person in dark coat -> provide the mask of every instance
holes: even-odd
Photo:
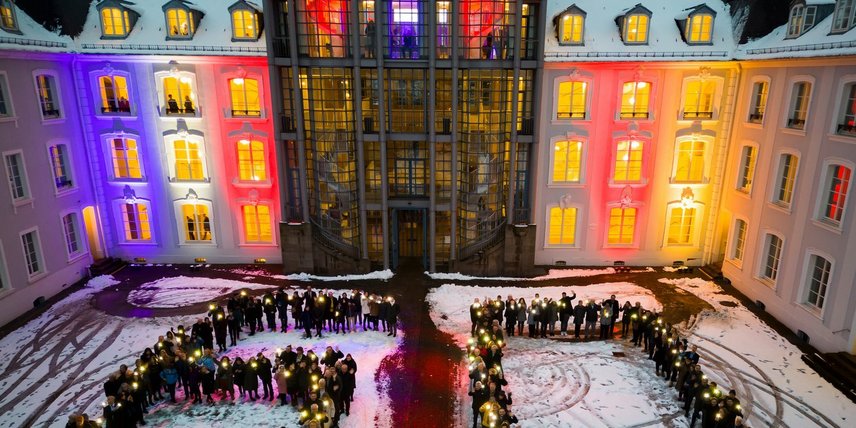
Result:
[[[221,312],[216,314],[213,323],[213,328],[215,337],[219,352],[223,352],[227,350],[226,343],[227,338],[228,322],[224,314]]]
[[[583,300],[579,300],[577,305],[573,309],[574,336],[575,339],[580,339],[580,332],[582,324],[585,322],[586,308],[583,304]]]
[[[257,391],[259,378],[258,375],[259,366],[254,357],[250,357],[244,368],[244,383],[243,385],[245,390],[248,394],[250,400],[258,400],[259,396]]]
[[[220,359],[220,364],[217,369],[216,376],[217,387],[221,390],[224,398],[228,394],[231,400],[235,400],[234,385],[234,376],[233,367],[230,361],[229,357],[225,356]]]
[[[337,348],[334,350],[332,346],[328,346],[325,351],[321,359],[320,363],[328,367],[334,366],[338,361],[344,357],[344,354]]]
[[[316,303],[311,307],[312,313],[312,318],[316,332],[316,337],[321,338],[321,332],[323,328],[325,319],[325,315],[326,303],[327,299],[322,295],[316,299]]]
[[[200,384],[202,379],[202,375],[200,371],[200,366],[192,362],[189,366],[188,378],[188,382],[190,393],[189,397],[193,398],[192,404],[196,404],[201,402]]]
[[[265,357],[262,353],[258,353],[256,359],[258,376],[261,380],[264,393],[262,398],[266,400],[269,399],[273,401],[275,397],[272,382],[273,368],[269,359]]]
[[[284,333],[287,332],[288,310],[291,297],[280,288],[276,296],[276,301],[278,313],[278,317],[280,321],[280,331]]]
[[[256,322],[257,318],[256,312],[262,312],[256,305],[255,300],[250,300],[247,305],[245,315],[249,324],[250,330],[249,336],[254,336],[257,328]],[[261,326],[259,326],[259,330],[261,330]]]
[[[304,329],[304,333],[303,338],[307,339],[312,338],[312,328],[314,323],[313,316],[313,306],[307,302],[305,308],[301,312],[301,324]]]
[[[388,323],[389,317],[388,312],[390,307],[390,303],[388,299],[384,299],[380,302],[379,309],[379,316],[383,330],[383,332],[388,332]]]
[[[400,306],[393,298],[389,298],[387,302],[388,306],[387,311],[387,323],[390,330],[388,336],[397,337],[397,328],[398,318],[400,311]]]
[[[244,381],[246,369],[246,365],[244,361],[240,357],[236,357],[232,368],[233,380],[233,384],[238,387],[239,394],[243,398],[245,395],[244,385]]]
[[[601,306],[597,305],[592,299],[586,307],[585,324],[585,339],[587,340],[595,334],[597,322]]]
[[[276,327],[275,323],[277,308],[276,302],[274,296],[269,292],[264,295],[262,301],[263,309],[268,325],[268,329],[272,332],[276,332]],[[263,330],[263,326],[260,330]]]
[[[482,381],[476,381],[473,390],[467,394],[473,397],[472,407],[473,413],[473,428],[478,428],[478,422],[480,414],[480,410],[483,405],[488,401],[488,392],[483,386]]]

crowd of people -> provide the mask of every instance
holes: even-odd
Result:
[[[85,414],[72,414],[66,428],[98,426],[122,428],[144,425],[149,408],[162,401],[177,403],[180,396],[195,405],[204,402],[212,406],[219,394],[219,401],[234,401],[238,397],[247,401],[279,399],[281,406],[291,405],[299,410],[299,424],[304,427],[323,428],[337,427],[342,415],[348,416],[356,387],[357,364],[351,355],[329,346],[320,354],[300,346],[279,349],[269,358],[262,353],[246,358],[224,356],[230,347],[235,347],[247,327],[250,337],[265,330],[288,332],[290,311],[293,328],[304,331],[304,338],[321,337],[322,332],[342,334],[380,329],[395,337],[400,306],[392,299],[357,291],[340,293],[338,297],[332,292],[317,292],[310,289],[290,295],[283,288],[275,293],[269,292],[256,299],[244,290],[235,293],[223,302],[211,302],[207,316],[187,327],[180,325],[159,336],[157,342],[142,352],[131,367],[123,364],[104,383],[103,416],[93,421]],[[261,398],[258,391],[260,383],[263,391]]]
[[[516,300],[513,296],[477,299],[470,305],[471,337],[468,341],[469,377],[469,394],[472,398],[473,428],[509,427],[518,421],[511,409],[512,398],[502,365],[503,354],[508,338],[515,335],[524,336],[524,325],[528,325],[528,337],[535,338],[570,336],[569,327],[573,324],[573,340],[614,339],[618,333],[635,348],[639,348],[648,359],[653,361],[655,374],[673,387],[692,428],[699,420],[703,428],[745,428],[740,402],[734,390],[725,393],[703,373],[696,345],[690,346],[686,338],[682,338],[677,328],[666,321],[661,313],[643,308],[639,302],[620,304],[615,295],[598,303],[593,300],[580,300],[574,305],[575,293],[562,292],[562,298],[541,297],[537,292],[528,305],[523,297]]]

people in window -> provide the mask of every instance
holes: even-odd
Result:
[[[129,100],[125,97],[123,96],[119,98],[118,103],[118,110],[119,112],[128,113],[130,112],[130,105]]]
[[[188,236],[190,241],[192,241],[196,240],[195,227],[195,222],[193,218],[187,215],[186,220],[186,224]]]
[[[189,114],[195,113],[195,109],[192,101],[189,96],[185,96],[184,101],[184,113],[191,113]]]
[[[174,99],[172,94],[168,94],[168,98],[167,102],[168,108],[168,113],[172,114],[176,114],[179,113],[179,107],[177,101]]]
[[[486,36],[482,46],[482,59],[491,59],[493,51],[494,45],[494,34],[492,29]]]
[[[366,44],[365,42],[366,50],[365,58],[374,58],[375,50],[376,25],[374,20],[370,19],[366,25],[365,30]]]
[[[201,236],[201,240],[210,240],[211,238],[211,231],[210,220],[207,214],[203,214],[202,217],[202,221],[203,233]]]

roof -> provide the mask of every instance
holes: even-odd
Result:
[[[15,13],[20,34],[15,34],[3,31],[0,31],[0,48],[8,50],[15,50],[45,52],[63,52],[70,51],[71,39],[48,30],[38,23],[13,3],[15,9]]]
[[[856,29],[852,28],[848,32],[837,34],[830,34],[832,28],[833,14],[829,14],[807,31],[798,37],[787,39],[787,24],[778,27],[765,36],[741,45],[736,53],[737,59],[773,59],[856,55]],[[828,1],[818,1],[817,4],[828,4]]]
[[[548,28],[545,44],[545,61],[587,60],[608,61],[693,61],[730,60],[736,48],[728,6],[721,0],[649,0],[645,1],[635,0],[555,0],[547,3],[547,17],[549,23],[571,5],[575,4],[587,13],[584,25],[584,45],[559,45],[555,27]],[[715,15],[712,43],[696,45],[686,44],[675,19],[686,19],[687,14],[705,4]],[[639,6],[651,11],[648,45],[626,45],[622,40],[619,28],[616,24],[616,18],[624,15],[629,11],[638,10]]]

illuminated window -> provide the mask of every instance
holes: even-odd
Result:
[[[805,6],[801,4],[796,4],[791,10],[788,23],[787,38],[794,38],[799,36],[811,28],[815,23],[817,8],[814,6]]]
[[[825,189],[821,194],[823,198],[821,205],[821,214],[820,219],[835,226],[840,226],[846,206],[848,192],[851,180],[852,170],[842,165],[833,164],[829,166],[826,174],[827,176],[824,183]]]
[[[558,119],[582,119],[586,117],[587,90],[587,86],[586,82],[576,81],[568,81],[559,83],[558,93],[557,116]]]
[[[739,168],[739,172],[736,189],[740,191],[748,194],[751,190],[754,177],[757,153],[757,149],[752,146],[744,146],[741,153]]]
[[[124,232],[124,237],[125,241],[150,241],[152,237],[151,234],[150,215],[148,206],[142,203],[124,203],[120,205],[121,215]]]
[[[71,258],[82,253],[83,251],[83,247],[81,241],[80,227],[78,217],[76,213],[70,213],[62,216],[62,223],[68,258]]]
[[[41,114],[43,119],[56,119],[61,117],[61,113],[59,100],[58,89],[55,76],[48,74],[38,74],[36,77],[36,86]]]
[[[583,44],[583,38],[584,34],[583,30],[585,17],[583,15],[579,14],[568,13],[568,14],[563,15],[560,21],[560,44],[577,45]]]
[[[232,12],[232,19],[233,39],[249,40],[257,40],[259,36],[259,32],[258,15],[249,10],[243,9],[239,9]]]
[[[807,294],[805,298],[805,303],[819,310],[823,308],[824,303],[830,280],[830,276],[832,267],[832,263],[824,257],[815,254],[811,254],[809,261],[809,271],[806,279],[807,283]]]
[[[555,183],[580,182],[582,161],[582,142],[578,141],[559,141],[554,144],[552,180]]]
[[[694,79],[687,81],[684,95],[683,116],[684,119],[712,119],[714,116],[714,101],[717,84],[714,80],[708,79]]]
[[[272,243],[272,232],[270,212],[269,206],[265,205],[244,205],[242,208],[244,217],[245,239],[247,243]]]
[[[792,200],[799,160],[797,156],[785,153],[780,156],[776,185],[773,196],[773,202],[781,206],[789,207]]]
[[[181,205],[182,221],[184,242],[191,242],[212,241],[212,236],[211,221],[209,217],[209,209],[208,205],[202,204],[196,204],[188,203]]]
[[[637,209],[632,207],[622,208],[616,207],[610,209],[610,213],[608,235],[608,244],[613,245],[629,245],[633,244],[637,214]]]
[[[195,32],[195,24],[193,14],[194,12],[186,9],[174,8],[166,9],[167,26],[169,38],[192,38]]]
[[[704,181],[705,163],[705,154],[706,142],[697,140],[683,140],[678,143],[674,181],[679,182],[695,182],[700,183]]]
[[[27,201],[31,199],[30,190],[24,162],[23,153],[20,151],[9,153],[4,153],[4,160],[7,178],[13,203]]]
[[[237,143],[238,156],[239,178],[242,181],[264,181],[268,179],[267,168],[265,156],[265,145],[262,141],[243,139]]]
[[[687,245],[693,243],[694,229],[696,210],[695,208],[672,207],[669,212],[667,244],[672,245]]]
[[[134,180],[141,180],[143,177],[138,143],[136,139],[125,137],[110,138],[112,162],[113,166],[113,178],[119,180],[127,179]]]
[[[635,140],[626,140],[617,142],[613,180],[616,182],[640,182],[642,178],[643,143]]]
[[[63,144],[57,144],[49,147],[49,151],[53,175],[55,182],[55,189],[59,191],[72,188],[72,182],[71,178],[69,153],[67,145]]]
[[[628,44],[647,44],[648,38],[649,16],[641,14],[633,14],[625,17],[624,28],[624,41]]]
[[[783,246],[783,241],[779,236],[771,234],[766,234],[764,245],[764,256],[762,259],[762,264],[759,275],[763,279],[774,281],[777,279]]]
[[[261,111],[259,95],[259,87],[257,79],[243,78],[234,78],[229,80],[232,108],[232,117],[257,117],[261,116]]]
[[[549,224],[549,231],[547,244],[550,246],[573,246],[576,244],[575,237],[575,233],[577,217],[577,208],[567,208],[553,207],[550,209]]]
[[[762,123],[764,117],[768,95],[769,87],[769,83],[766,81],[759,81],[754,83],[752,93],[752,102],[748,121],[752,123]]]
[[[627,82],[623,85],[621,102],[620,119],[647,119],[649,116],[649,101],[651,84],[648,82]]]
[[[5,72],[0,71],[0,118],[9,117],[14,117],[14,111],[8,85],[7,76]]]
[[[119,8],[113,7],[106,7],[101,10],[102,36],[106,37],[113,36],[117,36],[121,37],[127,35],[130,29],[130,19],[128,11],[124,11]]]
[[[204,156],[204,150],[203,143],[200,141],[181,139],[172,140],[172,145],[174,157],[174,176],[176,181],[204,181],[206,177],[203,164]]]
[[[836,130],[838,134],[848,136],[856,136],[856,83],[850,83],[844,87],[842,98],[843,105],[841,107],[842,112],[839,116]]]
[[[805,127],[811,94],[812,84],[806,81],[795,82],[793,87],[787,124],[788,128],[803,130]]]
[[[696,14],[688,19],[686,30],[686,40],[690,43],[710,43],[712,39],[713,23],[713,16],[709,14]]]
[[[856,0],[838,0],[836,3],[832,28],[832,33],[840,33],[848,31],[854,24],[856,12]]]
[[[734,224],[732,239],[732,250],[730,256],[731,259],[737,261],[743,261],[748,225],[743,219],[737,219]]]
[[[11,0],[0,0],[0,28],[1,28],[7,31],[16,32],[18,31],[18,26],[16,21],[16,17],[14,7]]]
[[[195,101],[196,97],[193,91],[193,78],[189,76],[184,75],[182,76],[170,76],[163,78],[163,85],[164,105],[163,112],[168,115],[195,115],[196,111]]]
[[[45,269],[44,262],[38,229],[33,229],[21,234],[21,241],[26,263],[29,278],[45,273]]]
[[[131,110],[129,101],[127,79],[122,76],[100,76],[98,80],[101,100],[101,112],[108,114],[129,114]]]

